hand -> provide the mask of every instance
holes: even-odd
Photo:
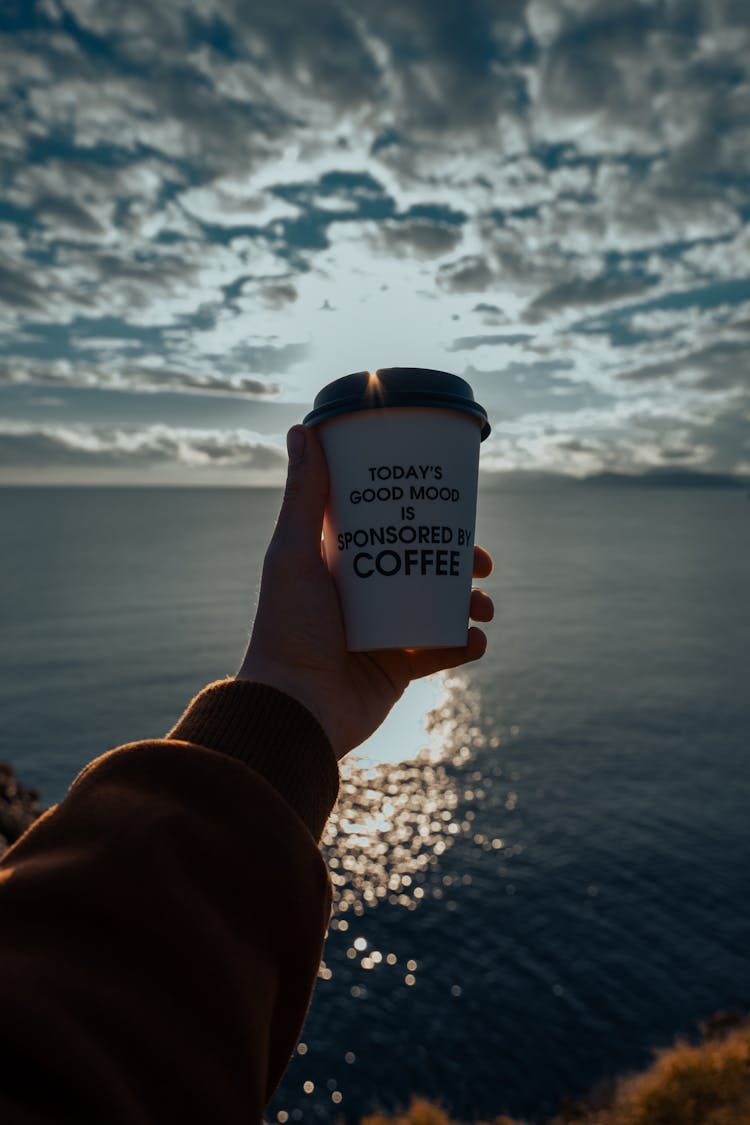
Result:
[[[339,760],[376,730],[412,680],[480,658],[486,650],[486,637],[480,628],[469,628],[466,646],[457,648],[348,652],[337,592],[321,551],[321,535],[328,488],[327,464],[314,429],[297,425],[288,433],[289,465],[286,488],[277,524],[265,557],[257,613],[249,646],[237,678],[252,680],[274,686],[300,701],[315,715],[328,736]],[[470,618],[484,623],[491,620],[495,611],[491,599],[483,591],[471,590]],[[474,577],[487,577],[493,568],[489,554],[477,546],[474,553]]]

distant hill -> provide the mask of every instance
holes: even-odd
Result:
[[[642,488],[750,490],[750,479],[733,474],[674,468],[656,468],[637,473],[603,472],[580,478],[560,473],[536,471],[481,472],[480,478],[483,488],[496,488],[514,491],[522,489],[537,490],[572,486]]]

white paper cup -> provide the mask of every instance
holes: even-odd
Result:
[[[336,381],[321,391],[304,423],[316,426],[329,466],[330,492],[324,527],[325,555],[338,589],[349,651],[395,648],[455,647],[466,644],[473,571],[473,554],[480,441],[491,431],[485,414],[465,381],[447,373],[408,368],[391,368],[370,375],[363,371]]]

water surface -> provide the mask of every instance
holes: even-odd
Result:
[[[488,656],[458,676],[420,686],[345,772],[342,797],[326,842],[337,898],[321,975],[301,1047],[275,1099],[270,1119],[315,1121],[404,1103],[413,1091],[439,1098],[461,1118],[510,1112],[538,1117],[608,1076],[648,1062],[649,1052],[719,1008],[750,1009],[750,871],[747,672],[750,654],[750,507],[740,492],[569,487],[548,492],[482,492],[478,537],[496,556],[496,570],[486,584],[499,606]],[[79,489],[0,489],[3,547],[0,564],[2,754],[51,802],[60,798],[76,772],[94,755],[121,742],[163,733],[202,684],[236,671],[252,617],[262,557],[280,499],[275,491]]]

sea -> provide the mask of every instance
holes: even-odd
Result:
[[[357,1122],[367,1113],[406,1106],[413,1094],[434,1099],[464,1122],[509,1113],[535,1122],[650,1061],[658,1048],[698,1034],[699,1024],[718,1010],[750,1011],[750,504],[743,490],[622,486],[612,483],[482,487],[476,538],[494,554],[495,571],[483,584],[497,604],[486,656],[474,666],[414,684],[378,734],[344,763],[341,796],[324,841],[337,901],[304,1035],[267,1113],[267,1122]],[[94,756],[120,743],[163,734],[202,685],[237,671],[254,612],[262,560],[281,497],[274,489],[0,488],[0,752],[47,804],[60,800],[77,772]]]

